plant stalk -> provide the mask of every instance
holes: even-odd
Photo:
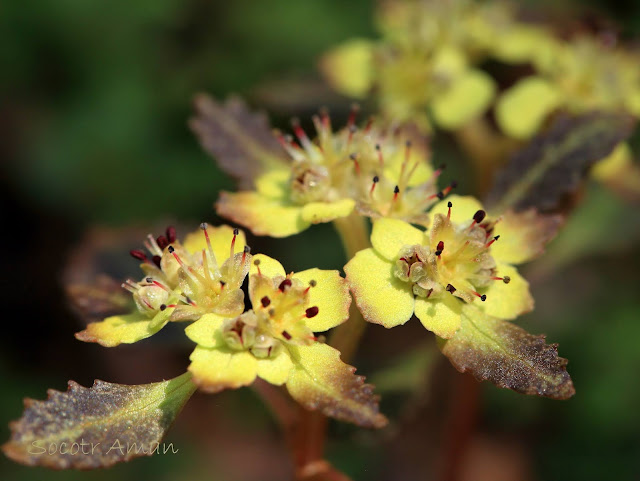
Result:
[[[328,419],[322,414],[317,411],[308,411],[300,406],[299,420],[297,424],[296,449],[294,456],[296,467],[296,477],[299,481],[313,479],[303,473],[314,472],[316,466],[327,464],[324,460],[324,451]],[[350,308],[350,315],[347,321],[336,328],[330,336],[328,343],[341,352],[342,362],[349,363],[357,350],[358,345],[366,328],[366,324],[354,301]],[[347,260],[351,259],[358,251],[370,247],[369,234],[365,218],[354,212],[348,217],[334,220],[333,223],[342,241]],[[331,471],[331,478],[328,472],[316,479],[348,479],[335,471]]]

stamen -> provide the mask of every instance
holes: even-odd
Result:
[[[263,308],[265,308],[269,306],[271,302],[271,301],[268,296],[264,296],[261,300],[261,304]]]
[[[160,249],[164,249],[168,244],[169,246],[169,242],[166,237],[161,235],[156,240],[157,244]]]
[[[242,254],[241,264],[244,264],[246,260],[246,256],[250,253],[250,247],[247,245],[246,245],[243,250],[243,256]]]
[[[364,128],[363,130],[365,134],[368,134],[370,132],[372,125],[374,121],[374,117],[372,116],[370,116],[367,121],[367,123]]]
[[[153,236],[150,234],[147,235],[148,243],[149,244],[145,243],[145,244],[150,252],[157,255],[162,256],[163,251],[160,248],[157,243]]]
[[[309,286],[305,289],[304,294],[307,294],[311,288],[316,286],[317,284],[317,282],[313,279],[309,281]]]
[[[451,217],[452,202],[449,201],[448,204],[448,210],[447,217],[449,221]]]
[[[360,173],[360,166],[358,160],[358,154],[354,153],[353,153],[348,157],[354,162],[354,166],[356,174],[359,175]]]
[[[166,236],[167,238],[169,243],[174,243],[176,240],[176,230],[174,226],[168,226],[166,230]]]
[[[160,309],[162,311],[166,310],[167,306],[166,304],[161,304]]]
[[[370,189],[370,197],[372,197],[377,183],[379,182],[379,178],[377,175],[373,177],[373,181],[372,185]]]
[[[282,336],[287,340],[291,340],[292,336],[286,331],[282,331]]]
[[[260,259],[255,259],[254,261],[254,265],[257,267],[258,273],[259,276],[263,276],[262,275],[259,265],[260,267]]]
[[[178,255],[175,251],[174,247],[170,245],[168,248],[168,252],[172,255],[182,268],[186,275],[187,275],[196,283],[201,282],[206,284],[206,280],[191,267],[186,265]]]
[[[213,267],[215,269],[217,269],[217,261],[211,242],[208,232],[208,223],[204,222],[200,224],[200,227],[203,231],[205,238],[209,255],[212,261]]]
[[[505,284],[509,284],[509,283],[511,280],[510,276],[504,276],[502,277],[491,277],[492,280],[502,280]]]
[[[279,130],[274,130],[273,132],[276,138],[285,151],[296,161],[301,161],[305,159],[305,155],[301,152],[297,146],[292,146],[291,141],[291,137],[283,135]]]
[[[359,104],[355,103],[352,103],[351,106],[350,113],[347,122],[347,126],[350,127],[354,125],[355,123],[356,118],[358,111],[359,113],[360,108]]]
[[[159,268],[161,268],[161,256],[157,255],[154,255],[152,259],[153,263]]]
[[[456,290],[456,288],[451,284],[447,284],[446,289],[446,291],[450,292],[452,295]]]
[[[393,201],[396,201],[399,195],[400,191],[399,186],[396,185],[394,189],[394,194]]]
[[[153,284],[158,287],[159,287],[168,292],[170,292],[170,289],[166,286],[159,282],[159,281],[152,279],[151,282]]]
[[[233,237],[231,242],[230,251],[230,258],[233,258],[234,254],[234,249],[236,241],[236,239],[239,234],[239,230],[238,228],[234,228],[233,233]]]
[[[483,210],[479,210],[474,214],[473,219],[473,221],[469,228],[469,230],[471,230],[478,224],[482,222],[486,215],[486,212]]]
[[[497,235],[489,242],[485,244],[485,248],[487,248],[489,247],[500,238],[500,235]]]
[[[313,146],[309,138],[304,130],[300,125],[299,119],[293,118],[291,122],[294,132],[296,136],[299,140],[304,149],[310,152],[313,150]]]
[[[443,241],[439,241],[437,245],[437,251],[436,249],[435,254],[439,259],[444,249],[444,243]]]
[[[382,152],[380,144],[378,143],[379,144],[375,144],[375,149],[377,152],[379,163],[381,167],[384,167],[384,161]]]
[[[312,318],[315,317],[318,313],[319,312],[319,308],[316,306],[314,306],[309,308],[305,311],[307,319],[308,318]]]
[[[284,292],[286,288],[291,287],[292,283],[292,282],[289,278],[286,278],[280,283],[279,287],[278,287],[281,292]]]
[[[484,294],[482,294],[482,295],[475,291],[471,291],[472,293],[473,294],[481,299],[482,302],[486,301],[487,296]]]
[[[143,251],[139,250],[135,249],[137,250],[131,250],[130,253],[131,256],[143,262],[148,262],[147,256],[146,255]]]

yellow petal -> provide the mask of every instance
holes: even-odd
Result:
[[[553,53],[554,44],[552,36],[544,30],[527,25],[521,25],[515,24],[497,38],[501,39],[493,43],[495,56],[502,61],[510,63],[536,63],[541,62],[545,66],[545,59],[550,58]]]
[[[495,94],[496,87],[490,76],[478,70],[471,70],[457,77],[446,90],[435,97],[431,103],[432,113],[437,124],[446,129],[457,129],[472,119],[481,115],[489,106]]]
[[[463,303],[455,296],[446,293],[438,299],[428,299],[417,297],[415,301],[415,314],[425,328],[433,332],[438,336],[445,339],[451,338],[460,327]]]
[[[475,197],[469,196],[450,195],[444,200],[439,202],[431,209],[430,214],[433,216],[438,213],[446,216],[448,212],[448,202],[452,202],[451,217],[451,221],[459,224],[470,221],[475,213],[479,210],[483,209],[482,205]]]
[[[258,254],[253,257],[249,273],[250,275],[258,274],[258,269],[262,275],[272,278],[280,276],[286,276],[285,269],[279,261],[263,254]],[[256,261],[260,261],[258,265],[256,265]]]
[[[383,258],[371,248],[358,252],[344,267],[348,282],[360,311],[366,321],[383,325],[388,329],[405,323],[411,318],[414,308],[414,298],[410,284],[401,281],[393,275],[392,271],[394,267],[393,263]]]
[[[236,193],[221,192],[216,208],[218,214],[248,228],[256,235],[268,235],[272,237],[285,237],[299,233],[309,227],[310,223],[301,218],[302,206],[293,205],[285,200],[274,200],[252,191],[245,191]]]
[[[352,199],[343,199],[333,202],[313,202],[305,204],[302,208],[302,219],[306,222],[313,224],[328,222],[338,218],[345,217],[351,214],[355,206],[355,201]]]
[[[289,378],[293,364],[287,351],[283,349],[276,356],[257,360],[257,375],[261,378],[270,383],[276,385],[283,385]]]
[[[154,322],[154,318],[150,318],[143,314],[138,312],[126,315],[111,316],[100,322],[90,323],[83,331],[76,333],[75,337],[80,340],[86,342],[95,342],[106,347],[112,347],[122,344],[131,344],[151,336],[157,332],[168,323],[170,314],[174,309],[165,309],[162,313],[161,322]]]
[[[323,56],[320,63],[320,68],[330,84],[338,91],[348,96],[359,98],[364,97],[371,86],[372,78],[373,49],[374,45],[371,41],[363,39],[353,39],[332,50]]]
[[[351,303],[351,298],[346,281],[337,270],[322,270],[315,268],[296,273],[292,276],[307,285],[311,280],[316,281],[316,286],[309,289],[309,306],[318,306],[318,313],[316,316],[306,320],[306,326],[315,332],[323,332],[345,322],[349,316],[349,307]]]
[[[615,178],[627,169],[629,165],[633,163],[633,155],[630,147],[626,142],[622,142],[605,158],[595,164],[590,172],[595,179],[602,181],[606,181]]]
[[[273,199],[283,199],[289,197],[289,182],[291,175],[291,171],[288,169],[277,169],[275,170],[271,170],[255,179],[256,191],[266,197]]]
[[[257,363],[255,357],[246,351],[234,351],[216,348],[212,349],[197,346],[190,356],[191,363],[188,369],[193,375],[193,382],[202,390],[213,393],[230,388],[236,388],[248,385],[254,381],[257,371]]]
[[[533,76],[522,80],[505,92],[498,101],[496,107],[496,120],[503,131],[510,136],[520,139],[527,139],[538,131],[549,113],[555,109],[561,102],[560,96],[552,84],[540,77]]]
[[[226,259],[230,258],[230,250],[234,228],[227,225],[219,226],[208,226],[207,230],[218,265],[222,265]],[[189,253],[196,255],[201,253],[203,249],[207,250],[206,238],[203,231],[201,229],[186,235],[183,245]],[[240,230],[235,242],[234,251],[237,253],[242,251],[246,244],[246,240],[244,232]]]
[[[505,284],[501,281],[493,281],[491,285],[486,289],[481,290],[487,297],[485,303],[478,300],[473,302],[487,314],[503,319],[513,319],[533,309],[534,302],[529,290],[529,284],[517,271],[514,267],[507,264],[497,263],[497,275],[501,277],[508,276],[512,279],[509,284]]]
[[[374,221],[371,237],[371,242],[376,252],[386,259],[395,262],[399,252],[404,245],[422,245],[425,241],[423,232],[407,223],[401,220],[389,218],[382,218]]]
[[[203,347],[210,348],[223,345],[223,341],[220,337],[221,329],[224,322],[224,318],[211,313],[209,313],[204,315],[198,320],[188,326],[185,330],[186,335],[194,342]]]

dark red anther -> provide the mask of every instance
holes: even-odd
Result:
[[[160,306],[160,310],[163,311],[167,308],[167,305],[163,304]]]
[[[438,257],[441,255],[444,249],[444,243],[443,241],[439,241],[437,245],[437,249],[435,253]]]
[[[157,244],[160,249],[164,249],[170,243],[166,237],[164,236],[159,236],[156,240]]]
[[[319,312],[319,308],[316,306],[314,306],[307,309],[306,310],[306,316],[307,318],[311,318],[315,317],[318,313]]]
[[[486,212],[483,210],[479,210],[474,214],[473,219],[476,224],[477,224],[481,223],[484,219],[486,215]]]
[[[394,196],[393,198],[394,202],[398,198],[400,190],[398,185],[396,185],[394,189]]]
[[[292,336],[286,331],[282,331],[282,336],[287,340],[291,340]]]
[[[449,284],[446,287],[446,291],[447,291],[453,294],[456,290],[456,289],[453,285]]]
[[[271,302],[271,301],[268,296],[264,296],[261,300],[261,305],[265,308],[269,306]]]
[[[292,285],[292,281],[291,280],[287,278],[282,281],[279,286],[279,290],[282,292],[284,292],[286,288],[291,286]]]
[[[152,259],[154,264],[159,268],[161,267],[161,257],[157,255],[154,255]]]
[[[174,226],[168,226],[166,230],[166,236],[169,243],[174,243],[176,240],[176,230]]]
[[[139,260],[144,262],[148,260],[146,254],[140,250],[131,250],[130,253],[131,256]]]

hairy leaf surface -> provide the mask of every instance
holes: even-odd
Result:
[[[538,210],[548,212],[556,210],[566,194],[574,193],[586,175],[590,166],[597,161],[606,157],[617,145],[631,134],[634,124],[632,117],[621,114],[599,113],[595,112],[573,117],[567,116],[558,117],[548,130],[538,135],[526,146],[514,155],[497,177],[485,203],[493,213],[500,213],[510,208],[520,211],[535,206]]]
[[[238,180],[240,189],[252,189],[254,179],[267,168],[286,164],[288,158],[271,131],[267,117],[263,114],[252,112],[239,97],[231,97],[223,104],[205,94],[199,94],[194,98],[195,116],[190,119],[189,126],[198,138],[204,150],[213,156],[222,170]]]
[[[136,457],[163,451],[160,442],[177,415],[196,388],[188,372],[171,380],[143,385],[120,385],[97,380],[91,388],[83,387],[73,381],[69,381],[66,393],[49,389],[47,401],[25,400],[25,411],[20,419],[11,423],[12,437],[2,448],[5,454],[12,459],[23,464],[58,469],[90,469],[109,466]]]
[[[558,356],[556,344],[546,345],[544,335],[532,335],[517,325],[484,314],[476,308],[468,307],[463,311],[461,328],[451,339],[439,341],[440,348],[458,370],[462,372],[470,371],[478,381],[488,380],[500,387],[507,388],[524,394],[535,395],[557,399],[569,399],[575,392],[570,376],[566,370],[567,360]]]
[[[287,388],[292,397],[308,409],[313,410],[317,409],[327,416],[333,417],[339,420],[354,423],[361,426],[379,428],[387,425],[387,419],[379,412],[378,397],[373,394],[373,386],[364,383],[364,378],[355,374],[355,368],[342,362],[339,351],[325,344],[315,343],[309,346],[290,347],[294,367],[287,382]]]

